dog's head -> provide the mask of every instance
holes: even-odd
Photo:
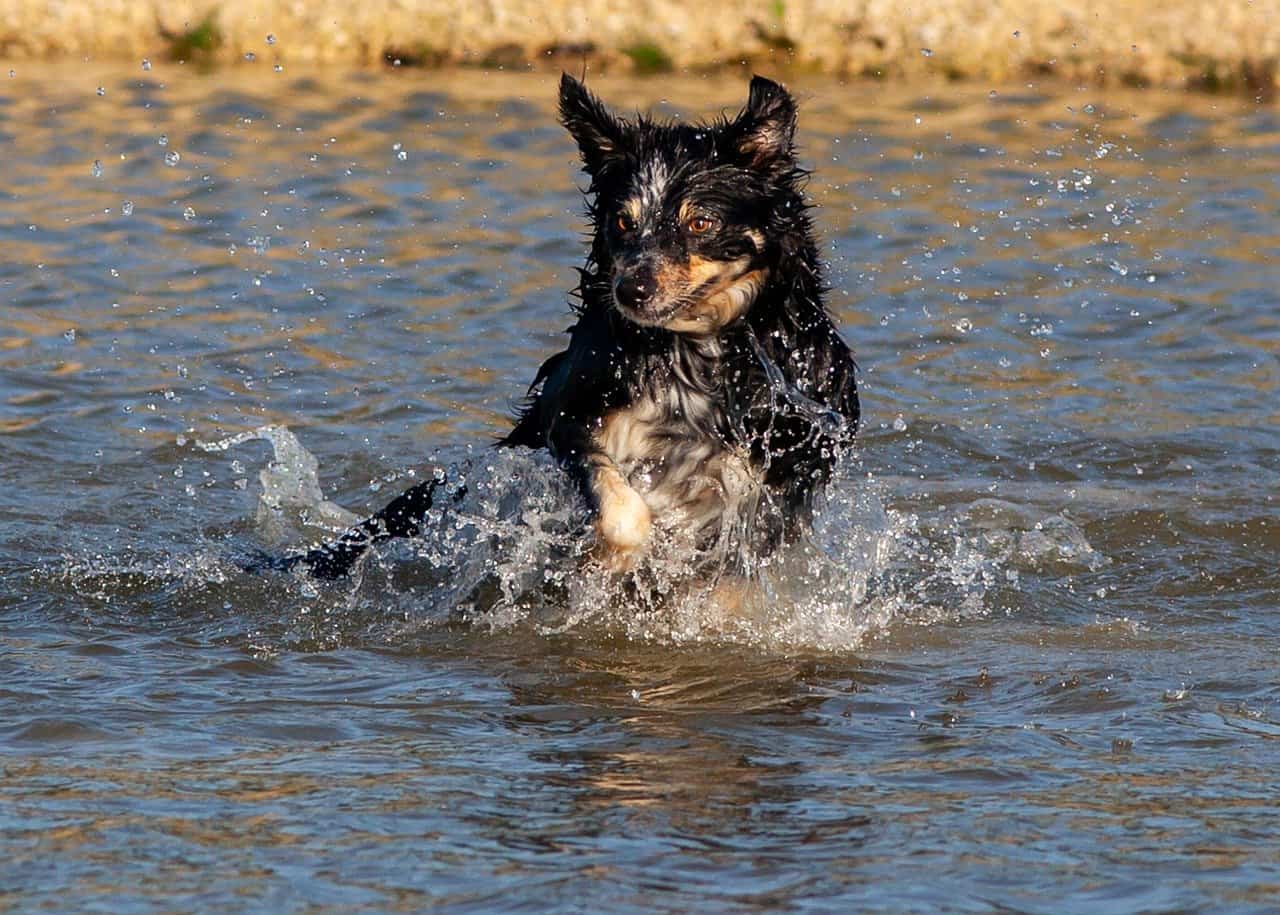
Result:
[[[597,231],[591,255],[619,313],[634,323],[694,335],[714,333],[748,311],[775,268],[791,227],[803,228],[805,218],[793,148],[796,103],[782,86],[758,76],[752,79],[747,104],[735,118],[699,125],[655,123],[643,117],[624,119],[613,114],[577,80],[565,74],[560,85],[560,119],[578,143],[591,184],[587,195]]]

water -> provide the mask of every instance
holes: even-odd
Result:
[[[5,176],[0,186],[0,766],[0,895],[21,909],[575,908],[580,910],[1275,911],[1280,905],[1275,776],[1280,760],[1279,506],[1279,118],[1273,108],[1213,97],[1013,87],[894,87],[794,79],[838,317],[862,364],[866,424],[805,555],[787,558],[741,615],[717,613],[706,584],[663,579],[658,601],[584,572],[579,509],[545,459],[487,451],[542,357],[560,344],[583,240],[572,144],[553,121],[551,75],[222,71],[24,65],[0,87]],[[467,477],[468,495],[419,542],[387,549],[359,580],[330,587],[237,569],[253,547],[283,548],[378,505],[439,466]],[[728,76],[594,84],[620,106],[692,115],[740,105],[746,81]]]

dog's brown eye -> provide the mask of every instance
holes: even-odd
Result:
[[[634,227],[634,223],[631,217],[625,213],[620,213],[615,220],[615,227],[620,233],[625,234],[631,231]]]
[[[712,218],[704,216],[693,216],[686,224],[687,229],[691,234],[698,235],[706,234],[714,228],[716,224]]]

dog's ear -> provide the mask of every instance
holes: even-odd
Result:
[[[620,160],[624,156],[623,147],[627,124],[614,116],[581,82],[564,72],[561,79],[559,91],[559,109],[561,122],[577,142],[587,172],[593,176],[599,175],[612,162]]]
[[[782,85],[760,76],[754,76],[751,82],[747,104],[735,120],[730,123],[729,130],[738,152],[754,166],[767,168],[791,164],[794,155],[793,143],[796,126],[796,102]]]

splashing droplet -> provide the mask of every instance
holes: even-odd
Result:
[[[181,159],[180,154],[176,151],[167,151],[164,157],[165,164],[170,167],[176,167]]]

